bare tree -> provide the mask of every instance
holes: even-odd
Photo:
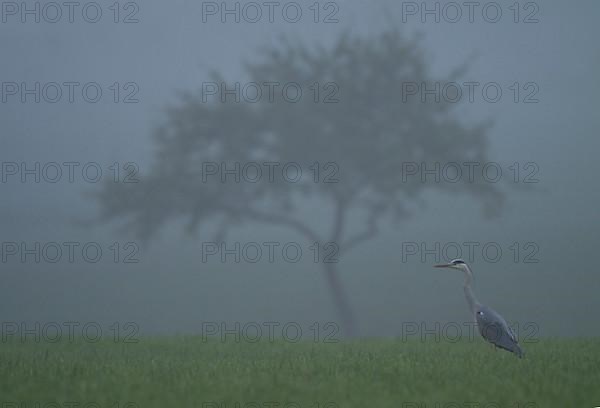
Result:
[[[388,30],[374,37],[362,38],[344,33],[332,47],[308,47],[283,40],[280,45],[264,50],[260,62],[245,63],[244,68],[250,82],[258,84],[292,81],[307,93],[299,100],[282,99],[277,91],[274,100],[265,95],[255,103],[236,102],[234,96],[208,103],[203,92],[186,94],[178,105],[169,109],[165,123],[156,132],[157,155],[151,171],[137,185],[106,183],[99,195],[103,219],[125,218],[141,238],[149,238],[169,220],[184,216],[190,231],[206,230],[216,222],[220,238],[232,228],[249,221],[288,227],[312,241],[337,243],[342,254],[376,236],[383,216],[398,220],[410,214],[407,203],[418,199],[427,188],[469,193],[481,202],[486,213],[494,213],[502,204],[502,193],[492,183],[470,182],[464,177],[457,183],[424,182],[420,177],[406,177],[406,163],[482,162],[486,161],[486,125],[467,126],[453,116],[456,103],[424,103],[417,97],[407,99],[403,93],[403,84],[432,83],[417,40],[406,40],[398,31]],[[206,177],[206,163],[225,163],[228,167],[251,162],[301,163],[303,167],[318,164],[323,173],[315,181],[312,174],[296,182],[245,182],[224,182],[218,177]],[[346,333],[355,335],[355,320],[340,280],[336,263],[323,263],[325,276]],[[307,200],[316,200],[331,221],[326,231],[310,222],[316,218],[303,209]],[[448,74],[448,80],[461,75],[462,67]],[[214,83],[223,84],[227,82],[214,73]],[[227,83],[227,90],[235,89],[235,84]]]

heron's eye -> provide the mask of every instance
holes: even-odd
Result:
[[[483,316],[483,312],[479,311],[478,310],[477,314]]]

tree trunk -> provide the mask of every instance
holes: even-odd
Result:
[[[325,274],[328,284],[338,314],[341,320],[341,328],[344,335],[348,337],[355,337],[357,333],[356,330],[356,323],[353,311],[348,302],[348,300],[342,284],[339,279],[337,265],[336,263],[324,263]]]
[[[324,263],[325,275],[339,316],[341,320],[342,331],[346,336],[351,337],[356,336],[356,323],[353,311],[349,303],[341,281],[338,274],[337,263]],[[333,225],[332,224],[331,242],[337,245],[341,245],[341,241],[344,232],[343,230],[345,219],[346,209],[344,197],[337,197],[334,210],[335,211]],[[343,248],[338,247],[340,252],[343,252]]]

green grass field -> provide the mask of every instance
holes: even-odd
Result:
[[[527,355],[522,361],[507,352],[495,351],[482,341],[458,343],[445,343],[392,340],[360,340],[335,344],[264,342],[254,344],[205,342],[199,337],[171,337],[167,338],[143,338],[136,344],[116,344],[108,341],[92,344],[83,342],[50,344],[8,342],[0,345],[0,391],[2,407],[41,407],[69,406],[67,402],[77,402],[79,407],[208,407],[212,408],[303,407],[411,407],[457,408],[462,407],[542,407],[583,408],[600,406],[600,339],[564,340],[541,340],[537,343],[524,345]],[[54,401],[61,405],[47,405]]]

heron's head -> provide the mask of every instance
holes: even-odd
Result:
[[[461,259],[454,259],[448,263],[435,265],[436,268],[448,268],[460,270],[466,273],[471,273],[466,263]]]

